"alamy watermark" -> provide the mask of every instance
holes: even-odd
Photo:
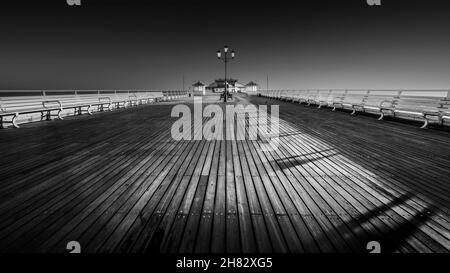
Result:
[[[194,97],[194,113],[192,118],[191,109],[186,105],[182,104],[176,105],[172,108],[171,116],[180,118],[174,122],[171,129],[171,135],[174,140],[261,140],[261,148],[265,151],[272,151],[278,149],[279,141],[279,105],[272,105],[269,114],[267,105],[259,105],[258,107],[252,104],[245,105],[239,104],[233,105],[231,104],[225,105],[225,113],[220,105],[216,104],[208,104],[203,110],[203,102],[201,97]],[[204,117],[208,119],[204,124],[203,122]]]

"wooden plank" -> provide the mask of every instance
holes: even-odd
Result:
[[[208,253],[210,250],[211,239],[212,233],[212,226],[214,214],[214,204],[216,191],[217,181],[217,176],[219,160],[220,150],[220,141],[216,140],[214,146],[213,158],[211,161],[210,170],[208,178],[208,185],[206,190],[202,212],[202,216],[200,222],[198,235],[196,240],[195,253]],[[206,175],[205,171],[201,175]]]
[[[225,146],[225,141],[220,141],[220,155],[216,190],[213,223],[213,228],[211,242],[211,253],[223,253],[226,251],[225,236],[226,231],[225,227],[226,219],[226,193],[225,182],[226,178],[225,163],[225,157],[226,153]]]

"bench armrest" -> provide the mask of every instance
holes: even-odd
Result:
[[[60,109],[62,110],[62,103],[58,100],[49,100],[47,101],[42,101],[42,104],[44,108],[48,108],[47,104],[58,104]]]

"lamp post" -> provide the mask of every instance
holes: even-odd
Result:
[[[235,56],[235,51],[233,50],[230,51],[228,47],[229,46],[224,46],[223,50],[222,51],[220,50],[217,51],[217,57],[218,59],[223,61],[225,65],[225,76],[224,83],[225,87],[224,98],[224,102],[227,102],[228,91],[227,88],[227,65],[228,61],[233,60]]]

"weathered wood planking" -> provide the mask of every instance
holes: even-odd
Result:
[[[260,140],[174,141],[170,135],[170,112],[173,104],[162,103],[114,112],[68,119],[63,122],[56,121],[25,125],[19,130],[0,130],[0,147],[2,154],[0,161],[0,251],[5,252],[64,252],[67,241],[78,240],[84,252],[227,252],[231,253],[248,252],[364,252],[368,241],[379,240],[385,252],[450,252],[449,198],[450,194],[450,133],[437,130],[418,130],[416,126],[405,123],[380,122],[366,115],[353,116],[291,103],[269,101],[261,97],[238,97],[234,100],[240,103],[267,104],[280,103],[280,145],[278,150],[263,152]]]

